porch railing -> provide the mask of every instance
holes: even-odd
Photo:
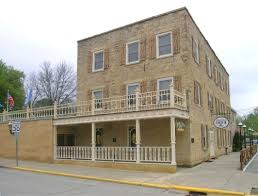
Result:
[[[140,147],[140,160],[143,162],[171,162],[171,147],[155,147],[151,146],[153,147]]]
[[[62,118],[66,118],[80,116],[85,116],[105,114],[126,112],[141,111],[157,109],[171,108],[186,109],[186,94],[173,90],[163,90],[161,91],[156,91],[140,93],[136,93],[135,95],[127,95],[107,98],[99,99],[93,99],[89,101],[66,104],[56,105],[46,107],[42,107],[23,110],[18,111],[1,113],[0,116],[0,122],[4,122],[12,120],[40,119],[53,118],[57,119]]]
[[[137,148],[135,147],[95,147],[95,159],[99,161],[111,161],[132,162],[136,162],[137,158]],[[153,147],[140,147],[140,161],[143,162],[152,162],[167,163],[171,162],[171,147],[161,147],[157,146],[155,147],[151,146]],[[59,159],[71,159],[86,160],[90,160],[92,157],[92,149],[91,147],[81,146],[57,146],[56,149],[56,158]]]
[[[91,147],[81,146],[57,146],[56,149],[56,158],[59,159],[78,159],[85,160],[90,159],[92,158],[92,154]]]
[[[96,160],[119,161],[136,161],[136,148],[134,147],[96,147],[95,154],[96,152]]]

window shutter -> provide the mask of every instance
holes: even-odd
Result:
[[[91,100],[92,98],[92,90],[88,90],[87,97],[88,95],[88,100]]]
[[[140,61],[144,61],[146,57],[146,39],[142,39],[144,40],[141,40],[140,45]]]
[[[147,85],[146,81],[141,81],[140,84],[140,92],[142,93],[147,92]]]
[[[176,76],[172,79],[174,79],[174,89],[177,91],[182,92],[182,81],[181,83],[182,77],[180,76]]]
[[[201,107],[203,104],[202,93],[202,89],[200,84],[198,84],[200,89],[200,103]]]
[[[205,141],[204,137],[205,135],[204,130],[204,126],[205,125],[201,124],[201,145],[203,149],[205,145],[205,142],[204,139]]]
[[[87,63],[88,73],[91,73],[92,71],[92,59],[93,53],[90,51],[88,52],[87,61],[88,59]]]
[[[156,56],[156,47],[155,36],[154,35],[150,38],[149,43],[149,57],[150,59],[154,59]]]
[[[121,86],[120,92],[121,96],[126,95],[126,86],[127,85],[123,84]]]
[[[109,65],[109,49],[108,48],[104,50],[104,69],[108,69]]]
[[[120,65],[125,65],[125,59],[126,55],[125,57],[126,53],[126,45],[124,42],[121,46],[120,53]]]
[[[206,148],[208,148],[209,144],[209,132],[208,125],[206,125]]]
[[[103,89],[103,98],[108,98],[109,96],[109,90],[108,86],[105,86]]]
[[[195,44],[193,36],[192,38],[192,55],[194,59],[195,61],[196,59],[195,48]]]
[[[177,54],[180,53],[180,31],[181,30],[177,29],[175,30],[174,30],[172,34],[173,48],[173,54]]]
[[[153,80],[151,80],[150,85],[150,91],[157,91],[157,80],[155,79]]]

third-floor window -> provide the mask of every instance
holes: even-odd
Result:
[[[139,41],[135,41],[133,42],[127,43],[126,48],[126,63],[129,64],[138,63],[140,58],[138,57],[140,56],[139,53],[139,48],[140,46]]]
[[[93,72],[100,71],[104,70],[104,54],[103,50],[99,51],[98,51],[94,53],[93,58],[93,65],[92,69],[93,67]]]
[[[156,43],[157,49],[156,47],[157,54],[158,59],[159,57],[163,57],[172,55],[172,37],[171,32],[167,32],[169,33],[165,33],[157,35],[156,39]]]

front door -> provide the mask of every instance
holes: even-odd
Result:
[[[129,146],[132,147],[136,147],[136,130],[135,126],[130,126],[128,130],[129,134]]]
[[[215,131],[211,130],[210,129],[209,134],[210,138],[209,136],[210,142],[209,140],[210,148],[210,158],[212,158],[216,157],[215,154],[214,139],[214,132]]]

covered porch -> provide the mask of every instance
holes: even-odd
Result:
[[[184,162],[186,158],[187,140],[189,132],[189,120],[172,117],[166,117],[164,118],[159,118],[141,119],[117,121],[105,122],[96,122],[71,125],[60,125],[55,127],[55,143],[54,154],[56,160],[84,160],[104,162],[125,162],[167,164],[175,166],[177,165],[177,156],[180,164]],[[182,123],[185,124],[184,130],[177,125]],[[176,138],[178,142],[176,145]]]

